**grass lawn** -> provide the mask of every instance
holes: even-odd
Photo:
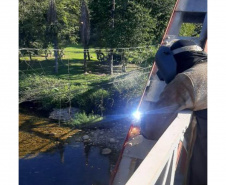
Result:
[[[70,105],[79,107],[80,109],[88,114],[92,112],[97,113],[102,115],[104,111],[109,110],[117,104],[124,104],[141,95],[145,83],[147,78],[150,67],[144,70],[139,67],[145,63],[140,64],[128,63],[126,73],[121,73],[122,65],[114,65],[114,75],[108,75],[108,67],[107,62],[97,60],[97,56],[94,48],[90,48],[91,61],[87,61],[87,68],[88,74],[84,74],[83,61],[83,51],[82,46],[72,45],[64,49],[64,56],[58,62],[59,66],[57,75],[55,72],[55,63],[54,56],[48,56],[47,61],[43,53],[31,57],[33,58],[31,62],[29,56],[20,56],[19,69],[20,79],[19,84],[20,102],[31,100],[29,101],[37,100],[41,102],[41,106],[49,109],[59,107],[67,107]],[[143,54],[140,51],[138,52],[129,53],[128,60],[142,60],[138,57]],[[149,58],[152,57],[148,55]]]
[[[108,75],[108,65],[104,64],[97,60],[97,56],[94,48],[90,48],[91,61],[87,61],[88,70],[87,70],[89,74],[84,74],[83,61],[84,56],[83,55],[83,48],[79,45],[72,45],[65,48],[64,51],[64,57],[58,61],[59,68],[58,69],[58,74],[55,73],[55,62],[53,54],[46,60],[43,54],[35,55],[37,56],[32,56],[32,60],[31,62],[28,56],[21,57],[19,66],[20,74],[34,74],[55,77],[59,79],[69,80],[74,83],[86,84],[90,84],[90,80],[94,82],[99,81],[103,81],[108,80],[113,77]],[[135,64],[127,64],[127,72],[138,69],[139,66]],[[121,65],[118,65],[113,67],[118,76],[121,71]]]

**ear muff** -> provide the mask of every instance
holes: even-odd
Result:
[[[165,46],[161,46],[158,50],[155,57],[155,61],[158,68],[158,70],[157,74],[160,79],[160,80],[164,80],[166,83],[170,83],[173,80],[177,73],[177,64],[172,52],[169,47]]]

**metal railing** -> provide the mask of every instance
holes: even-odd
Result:
[[[184,140],[184,134],[190,123],[192,115],[192,111],[185,110],[180,112],[176,118],[160,138],[137,169],[131,177],[127,182],[126,185],[132,185],[137,184],[141,185],[164,184],[170,185],[174,184],[175,174],[176,171],[177,153],[180,147],[178,147],[179,142]]]

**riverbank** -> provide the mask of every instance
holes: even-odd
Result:
[[[130,125],[130,119],[126,118],[118,120],[111,120],[111,122],[106,123],[98,123],[91,126],[85,127],[85,126],[81,129],[77,129],[73,127],[66,126],[56,120],[48,119],[48,114],[37,111],[34,107],[26,108],[20,108],[19,121],[19,152],[20,158],[24,158],[33,156],[37,156],[39,153],[46,152],[50,152],[56,149],[59,145],[63,145],[69,141],[66,141],[73,136],[75,141],[84,143],[85,145],[102,147],[101,149],[107,148],[118,153],[121,149]]]

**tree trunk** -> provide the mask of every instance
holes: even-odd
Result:
[[[84,73],[87,73],[87,66],[86,55],[87,57],[86,50],[86,46],[84,46]]]
[[[111,49],[110,54],[110,60],[109,65],[110,71],[110,75],[113,75],[113,49]],[[114,20],[115,6],[115,0],[112,0],[112,9],[111,14],[112,12],[111,16],[112,20],[112,31],[114,28]]]
[[[112,28],[114,28],[114,20],[115,6],[115,0],[112,0],[112,12],[111,10],[112,16],[111,14],[112,22]]]
[[[89,50],[87,50],[87,53],[88,61],[92,60],[90,58],[90,54]]]
[[[29,53],[30,63],[32,60],[32,56],[30,52]]]
[[[122,72],[126,72],[126,61],[124,55],[124,49],[123,52],[121,56],[122,64]]]
[[[48,53],[46,49],[45,51],[45,60],[49,59],[48,58]]]
[[[126,72],[126,66],[123,62],[122,68],[122,72]]]
[[[54,43],[54,47],[55,51],[54,49],[55,63],[55,73],[58,73],[58,50],[57,52],[58,46],[56,39]]]
[[[113,50],[111,50],[110,53],[109,59],[109,63],[110,75],[113,75]]]
[[[101,61],[100,60],[100,53],[97,49],[96,52],[97,60]]]

